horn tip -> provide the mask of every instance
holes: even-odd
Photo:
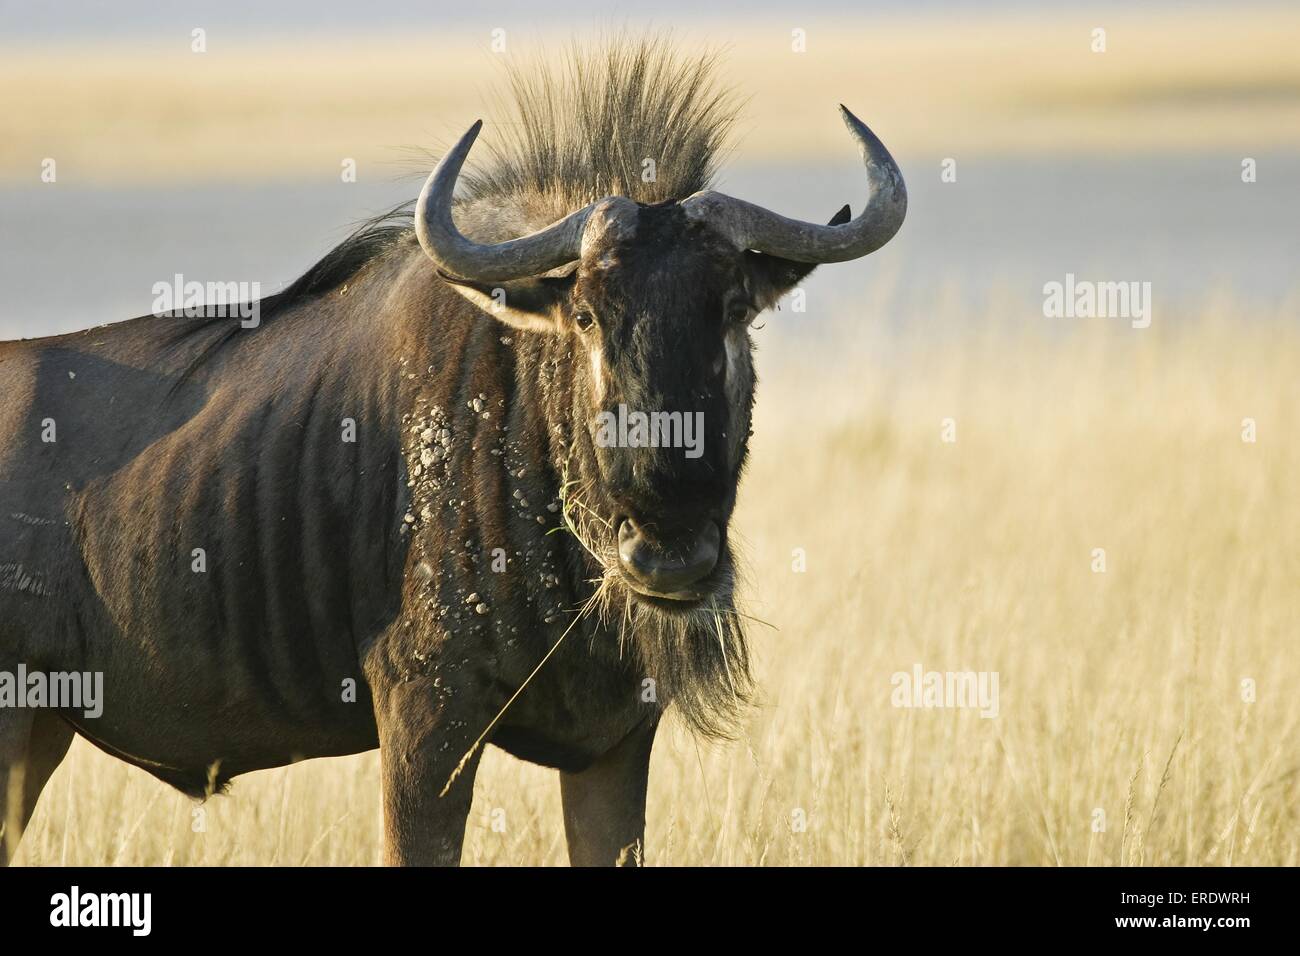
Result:
[[[841,117],[847,127],[852,131],[865,130],[870,132],[869,127],[851,111],[841,103],[839,107],[841,113]]]

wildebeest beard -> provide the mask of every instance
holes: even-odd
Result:
[[[740,574],[731,544],[725,543],[713,591],[701,605],[684,610],[666,610],[638,599],[623,579],[618,564],[613,529],[587,501],[593,483],[570,474],[561,497],[565,525],[595,564],[596,586],[591,609],[606,629],[617,632],[620,652],[634,654],[642,673],[655,680],[655,691],[662,705],[670,704],[690,729],[704,737],[734,739],[755,691],[742,615],[735,602]]]

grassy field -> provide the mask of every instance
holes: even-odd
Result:
[[[749,99],[737,146],[748,159],[804,159],[844,153],[846,146],[834,105],[843,101],[879,132],[899,157],[963,157],[994,153],[1226,150],[1237,157],[1300,145],[1300,11],[1238,4],[1225,11],[1191,9],[964,13],[924,16],[756,18],[743,23],[701,20],[674,32],[684,49],[712,49],[723,53],[723,78]],[[0,142],[0,182],[39,183],[44,158],[56,159],[60,184],[255,181],[272,178],[338,183],[343,158],[355,159],[361,179],[386,178],[429,164],[409,147],[437,148],[456,139],[477,116],[492,116],[490,95],[506,61],[527,63],[553,55],[573,37],[573,23],[561,31],[506,28],[504,51],[493,52],[488,31],[438,30],[391,36],[248,38],[212,33],[205,53],[191,53],[189,33],[146,45],[84,44],[0,50],[0,100],[6,127]],[[1093,30],[1105,29],[1105,52],[1093,52]],[[579,26],[579,37],[596,37],[602,24]],[[795,29],[804,31],[804,52],[793,50]]]
[[[833,335],[836,359],[781,332],[796,318],[781,312],[760,332],[762,384],[753,459],[736,524],[750,562],[749,610],[774,626],[753,631],[763,698],[743,742],[699,747],[676,726],[660,735],[652,766],[647,859],[651,865],[767,864],[1295,865],[1300,862],[1300,655],[1295,651],[1300,605],[1300,522],[1296,494],[1300,332],[1279,315],[1259,315],[1223,296],[1141,331],[1104,318],[1063,326],[992,303],[963,316],[968,336],[938,335],[918,313],[901,341],[880,342],[860,322]],[[380,855],[377,755],[309,763],[239,779],[230,795],[207,801],[201,833],[190,801],[79,741],[46,792],[18,861],[30,864],[374,864]],[[556,776],[489,750],[480,776],[463,859],[469,864],[559,864],[565,860]],[[926,670],[998,672],[1001,698],[995,719],[968,710],[895,708],[890,676],[918,664]],[[1256,422],[1257,441],[1241,440],[1247,418]],[[806,572],[791,570],[796,548],[806,554]],[[943,419],[952,419],[956,441],[943,441]],[[1105,572],[1095,571],[1097,547],[1105,550]]]

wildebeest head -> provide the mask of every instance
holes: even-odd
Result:
[[[506,323],[572,337],[575,364],[572,434],[588,434],[596,473],[581,476],[585,509],[596,508],[604,541],[588,542],[589,548],[636,599],[667,611],[688,611],[711,599],[731,579],[726,533],[746,452],[755,382],[751,361],[750,323],[819,264],[866,256],[889,240],[902,223],[907,199],[900,172],[884,146],[857,118],[841,107],[845,122],[861,149],[872,193],[863,213],[851,221],[847,206],[826,226],[787,219],[768,210],[712,191],[647,206],[618,195],[599,200],[535,233],[495,244],[480,244],[463,237],[452,220],[452,191],[481,123],[472,127],[433,171],[418,201],[415,220],[420,243],[446,279]]]

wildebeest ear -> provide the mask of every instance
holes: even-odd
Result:
[[[549,276],[531,277],[494,283],[483,283],[456,278],[438,270],[439,274],[452,288],[492,317],[516,328],[544,332],[556,332],[561,328],[563,319],[563,306],[567,302],[575,280],[575,273],[559,277]]]
[[[817,263],[805,263],[750,251],[745,253],[746,267],[749,274],[754,303],[760,311],[771,307],[784,295],[806,278],[816,267]],[[827,224],[834,226],[848,223],[851,218],[850,206],[844,205]]]

